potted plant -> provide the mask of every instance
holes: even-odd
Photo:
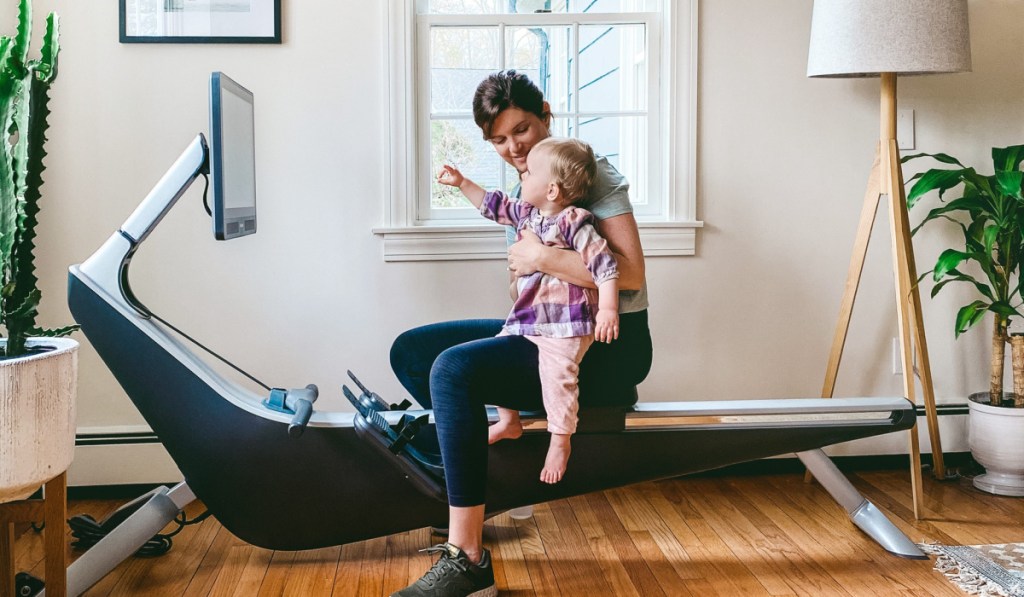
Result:
[[[1024,336],[1009,336],[1008,331],[1012,317],[1024,317],[1021,312],[1024,287],[1021,264],[1024,254],[1024,200],[1021,165],[1024,155],[1024,145],[992,149],[994,175],[984,176],[947,154],[918,154],[904,158],[903,162],[927,156],[952,167],[931,169],[914,176],[907,184],[913,184],[907,197],[908,208],[912,208],[922,196],[936,190],[942,204],[930,211],[914,232],[930,221],[941,219],[953,222],[962,230],[963,245],[943,250],[930,273],[935,283],[930,294],[934,296],[952,281],[971,284],[980,296],[958,310],[955,320],[955,338],[979,323],[988,312],[992,314],[992,347],[989,391],[969,396],[969,443],[973,457],[986,468],[986,474],[975,477],[974,485],[982,490],[1003,495],[1024,496],[1024,432]],[[1012,346],[1014,393],[1003,393],[1005,347],[1008,343]],[[961,196],[949,201],[945,194],[957,189]]]
[[[71,462],[75,432],[75,402],[77,371],[77,342],[64,337],[77,326],[45,330],[35,324],[40,295],[34,269],[34,252],[48,111],[48,90],[57,73],[58,37],[58,16],[49,14],[39,59],[28,59],[32,21],[31,0],[20,0],[17,31],[14,37],[0,37],[0,123],[4,130],[0,163],[0,320],[7,337],[0,340],[0,503],[26,498],[44,483],[67,469]]]

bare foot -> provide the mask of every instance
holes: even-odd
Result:
[[[540,475],[540,481],[551,484],[559,482],[563,477],[571,451],[570,436],[562,434],[552,434],[551,442],[545,460],[545,465]]]
[[[493,444],[504,439],[516,439],[520,438],[523,432],[522,424],[517,420],[514,421],[500,420],[488,428],[488,444]]]

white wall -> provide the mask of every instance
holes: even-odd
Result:
[[[284,2],[283,45],[119,45],[117,3],[36,1],[37,21],[55,6],[62,18],[60,75],[54,89],[37,263],[44,293],[42,324],[57,325],[71,320],[65,304],[66,267],[87,257],[126,217],[196,133],[207,130],[207,81],[210,71],[223,70],[253,90],[257,101],[259,235],[228,243],[214,242],[195,187],[168,217],[134,261],[133,284],[145,304],[274,386],[321,385],[324,407],[343,408],[340,387],[347,367],[392,401],[403,395],[387,364],[390,341],[408,327],[445,319],[506,314],[505,269],[501,262],[383,263],[381,241],[369,231],[381,222],[386,182],[382,23],[373,2]],[[650,259],[648,268],[656,363],[640,394],[645,401],[814,396],[819,394],[878,127],[878,80],[809,80],[805,74],[811,0],[703,0],[700,7],[698,218],[705,222],[695,257]],[[1024,142],[1024,41],[1019,32],[1024,2],[971,0],[974,73],[900,79],[900,105],[917,110],[917,150],[951,153],[989,173],[988,148]],[[899,395],[902,381],[891,373],[891,338],[896,335],[887,223],[883,212],[876,226],[836,395]],[[938,402],[958,402],[987,383],[987,325],[953,343],[952,316],[969,295],[949,292],[923,306]],[[144,422],[88,345],[81,354],[79,426],[84,429],[130,427]],[[917,238],[918,269],[926,272],[951,232],[934,229]],[[14,10],[9,2],[0,19],[5,31],[12,28]]]

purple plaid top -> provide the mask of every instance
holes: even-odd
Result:
[[[595,217],[586,210],[570,206],[554,216],[545,217],[533,206],[525,202],[513,200],[500,191],[490,191],[485,196],[480,209],[481,215],[500,224],[515,227],[518,241],[524,228],[533,231],[545,245],[563,249],[572,248],[581,254],[597,285],[619,277],[616,262],[605,240],[598,233],[594,225]],[[593,334],[598,294],[595,289],[586,289],[539,271],[527,276],[518,277],[517,284],[519,295],[504,325],[504,330],[513,335],[528,335],[561,338],[585,336]]]

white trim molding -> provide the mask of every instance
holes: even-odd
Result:
[[[374,228],[373,233],[383,238],[383,255],[385,262],[507,259],[507,250],[505,229],[494,225],[464,225],[460,226],[407,226]],[[640,222],[639,226],[642,246],[646,257],[695,255],[696,229],[703,227],[703,222]]]

